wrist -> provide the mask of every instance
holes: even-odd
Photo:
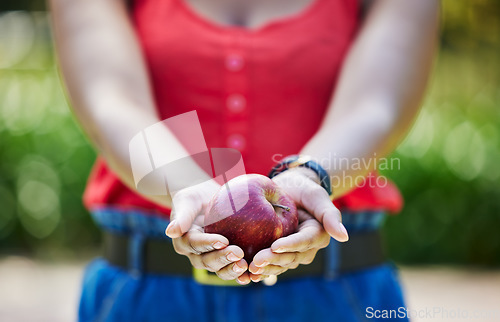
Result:
[[[292,174],[296,174],[304,176],[316,183],[320,185],[320,179],[318,175],[312,170],[308,168],[304,167],[294,167],[296,168],[291,168],[284,172],[282,173],[284,174],[288,173]]]
[[[331,178],[327,171],[318,163],[314,161],[311,157],[303,155],[292,155],[284,158],[272,168],[268,176],[272,178],[284,172],[290,171],[293,169],[300,169],[300,173],[306,176],[318,184],[327,191],[328,195],[332,196]]]

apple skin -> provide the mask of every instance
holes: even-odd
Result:
[[[249,264],[256,253],[263,249],[270,247],[275,240],[296,232],[298,225],[298,213],[294,202],[282,189],[266,176],[255,174],[239,176],[231,180],[216,193],[208,205],[205,215],[205,232],[220,234],[226,237],[232,245],[238,245],[244,252],[245,259]],[[232,210],[235,204],[242,205],[241,209]]]

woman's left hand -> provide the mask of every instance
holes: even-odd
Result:
[[[280,174],[272,179],[297,203],[299,216],[299,225],[297,233],[276,240],[269,248],[262,250],[255,255],[249,267],[251,281],[258,282],[270,275],[279,275],[289,269],[295,269],[301,264],[311,264],[319,250],[328,246],[330,241],[330,236],[341,242],[348,241],[348,234],[341,222],[340,211],[334,206],[325,190],[319,185],[314,172],[304,168],[293,168]]]

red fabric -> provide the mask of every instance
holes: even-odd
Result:
[[[342,61],[355,35],[358,25],[358,9],[356,0],[315,0],[311,6],[299,14],[272,22],[256,30],[220,26],[199,16],[181,0],[137,0],[133,10],[133,21],[147,63],[159,115],[164,119],[196,109],[208,147],[232,147],[241,150],[247,173],[267,174],[272,165],[285,156],[298,153],[319,128],[335,87]],[[123,185],[99,158],[90,177],[84,200],[88,208],[107,205],[148,209],[168,214],[168,209],[161,209],[145,200]],[[387,210],[395,212],[401,208],[402,200],[397,188],[390,184],[384,188],[362,187],[335,202],[340,207],[355,210]]]

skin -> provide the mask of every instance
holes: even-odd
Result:
[[[369,167],[344,171],[335,168],[332,156],[354,159],[380,158],[391,152],[406,134],[418,111],[430,70],[437,39],[439,0],[377,0],[372,4],[357,38],[347,57],[332,101],[320,129],[299,153],[314,157],[334,178],[362,176],[374,169]],[[57,53],[65,83],[76,117],[92,143],[123,182],[131,188],[135,188],[128,160],[128,144],[131,138],[141,130],[160,121],[156,112],[145,65],[124,2],[117,0],[50,0]],[[259,281],[268,274],[277,275],[289,269],[312,262],[318,250],[327,246],[331,236],[339,241],[346,241],[348,236],[341,222],[341,214],[332,204],[328,195],[319,185],[315,172],[302,168],[284,172],[272,179],[287,192],[301,209],[298,233],[277,240],[270,248],[257,253],[252,263],[246,263],[241,248],[230,244],[224,236],[204,233],[201,226],[203,210],[219,186],[212,181],[179,191],[170,197],[143,196],[162,206],[174,207],[166,234],[172,238],[177,252],[188,257],[194,267],[209,269],[223,279],[235,279],[242,284]],[[237,24],[250,28],[257,28],[267,21],[292,13],[278,11],[271,1],[259,1],[248,7],[236,6],[232,10],[214,10],[224,13],[220,22]],[[183,151],[183,147],[169,131],[165,130],[164,139],[172,150]],[[337,198],[354,189],[356,182],[335,186],[334,194]],[[309,3],[298,0],[293,7],[299,12]],[[193,161],[192,170],[204,173]],[[196,7],[196,0],[189,3]],[[218,19],[219,14],[210,18]]]

